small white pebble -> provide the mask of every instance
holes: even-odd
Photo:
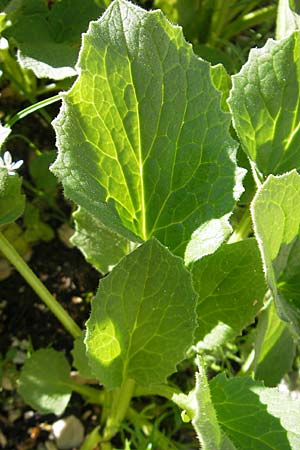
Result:
[[[34,417],[34,413],[35,414],[33,410],[29,410],[25,412],[24,415],[24,419],[27,420],[28,420]]]
[[[73,415],[61,419],[53,423],[52,428],[52,432],[55,438],[57,446],[59,450],[66,450],[71,449],[74,447],[79,447],[83,441],[84,437],[84,428],[80,420]]]

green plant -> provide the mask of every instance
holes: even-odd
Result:
[[[74,338],[73,363],[87,383],[83,386],[70,377],[70,367],[63,355],[52,349],[38,350],[26,362],[21,374],[19,391],[29,404],[40,411],[62,414],[74,389],[90,401],[102,405],[100,424],[83,445],[84,450],[100,443],[102,449],[111,449],[125,419],[150,435],[154,446],[161,449],[177,447],[131,405],[132,398],[156,395],[169,399],[181,408],[183,421],[191,421],[203,449],[298,449],[300,444],[300,401],[278,390],[277,385],[292,366],[299,339],[299,237],[300,215],[299,139],[300,35],[297,29],[298,18],[285,0],[280,3],[276,40],[269,40],[262,49],[252,49],[247,63],[231,80],[222,67],[213,67],[195,55],[184,39],[181,29],[170,24],[160,11],[148,12],[124,0],[114,0],[100,19],[91,23],[83,41],[76,69],[79,75],[69,91],[30,108],[25,113],[62,99],[62,108],[54,123],[57,138],[58,156],[51,169],[63,184],[65,195],[79,207],[74,214],[76,232],[72,239],[94,266],[104,273],[110,272],[100,283],[85,330],[80,330],[68,314],[44,287],[0,232],[0,250],[17,268]],[[227,343],[228,355],[233,361],[236,348],[228,344],[258,318],[253,346],[245,344],[248,354],[240,360],[239,376],[228,378],[222,373],[208,381],[205,368],[208,353]],[[11,223],[22,214],[25,200],[21,193],[21,181],[7,157],[0,168],[0,225]],[[167,380],[186,357],[197,365],[195,387],[184,392]],[[248,202],[242,201],[244,169],[238,167],[236,160],[238,141],[249,159],[252,172],[247,188]],[[97,390],[87,384],[96,378],[103,388]],[[3,128],[4,138],[10,133],[8,126]],[[231,120],[237,136],[232,138]],[[129,448],[125,436],[122,445]]]

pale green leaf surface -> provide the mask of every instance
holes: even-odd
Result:
[[[80,44],[81,33],[87,30],[89,21],[98,18],[104,10],[104,7],[99,8],[93,0],[64,0],[55,3],[49,11],[46,4],[43,0],[23,0],[17,11],[12,16],[12,26],[6,29],[4,34],[7,38],[11,38],[16,42],[19,49],[18,57],[21,64],[24,68],[33,70],[36,76],[40,78],[46,78],[61,79],[76,75],[75,64],[77,60]]]
[[[214,254],[206,256],[193,264],[192,271],[193,283],[198,296],[197,307],[198,327],[196,333],[196,341],[200,340],[221,324],[230,327],[232,336],[238,335],[242,329],[253,321],[257,312],[261,307],[266,288],[259,251],[255,239],[248,239],[232,244],[226,244],[220,247]],[[228,329],[224,335],[228,338]]]
[[[267,405],[268,412],[273,416],[279,418],[282,426],[287,431],[287,435],[289,442],[291,450],[298,450],[300,447],[300,398],[293,399],[288,392],[278,392],[278,388],[266,388],[258,387],[253,389],[254,392],[258,394],[262,404]],[[282,447],[283,450],[286,448]]]
[[[52,349],[42,349],[34,353],[25,363],[21,372],[19,390],[19,392],[27,403],[32,407],[42,413],[55,413],[57,416],[63,413],[70,399],[72,390],[69,384],[69,379],[70,369],[68,363],[63,354]]]
[[[294,0],[279,0],[278,3],[277,15],[276,28],[276,39],[281,39],[285,38],[294,31],[300,31],[300,16],[290,8],[290,1]]]
[[[300,168],[300,154],[299,150],[300,128],[300,104],[299,100],[300,76],[300,34],[296,32],[281,41],[268,40],[264,48],[251,50],[248,61],[237,75],[233,76],[233,86],[229,100],[229,104],[233,117],[233,124],[244,150],[255,164],[260,172],[265,175],[272,174],[281,174],[294,168]]]
[[[91,23],[88,32],[84,37],[78,65],[80,75],[71,89],[64,97],[61,111],[54,124],[56,130],[59,155],[53,167],[55,173],[63,183],[66,195],[99,219],[107,226],[132,240],[139,238],[145,240],[153,235],[178,254],[182,255],[192,234],[201,224],[229,213],[233,209],[236,171],[235,154],[236,145],[229,133],[230,118],[220,107],[220,94],[211,84],[209,64],[195,56],[190,45],[185,42],[181,29],[170,24],[159,11],[148,12],[124,0],[115,0],[99,21]]]
[[[288,325],[279,319],[273,301],[266,310],[260,315],[257,328],[255,347],[255,360],[254,362],[256,379],[263,380],[265,385],[270,387],[277,386],[283,377],[291,368],[294,362],[296,347],[293,337]]]
[[[112,266],[118,263],[121,258],[130,251],[130,242],[121,236],[107,228],[99,219],[89,213],[84,208],[79,207],[73,215],[75,222],[76,231],[75,232],[71,239],[72,243],[79,248],[84,255],[86,260],[103,273],[106,273],[111,270]]]
[[[101,280],[98,292],[92,304],[91,316],[87,323],[87,332],[85,341],[92,371],[107,388],[117,387],[128,379],[134,379],[138,384],[145,385],[163,382],[175,369],[176,364],[184,358],[185,352],[192,343],[195,326],[195,309],[196,295],[192,287],[190,274],[184,267],[181,259],[173,255],[155,239],[151,239],[123,258],[107,277]]]
[[[209,382],[212,401],[220,424],[223,430],[237,448],[237,449],[258,450],[296,450],[300,447],[295,446],[294,443],[298,439],[299,427],[300,401],[292,399],[278,391],[278,389],[264,388],[258,383],[249,378],[240,378],[226,379],[225,375],[221,374]],[[295,411],[298,422],[292,417]]]
[[[21,187],[22,183],[21,179],[17,174],[11,175],[8,172],[6,168],[0,168],[0,226],[13,222],[22,215],[25,205],[25,196],[21,192]]]
[[[79,373],[82,377],[91,378],[95,378],[95,376],[92,371],[89,365],[89,361],[87,356],[86,353],[86,347],[84,343],[84,340],[85,334],[83,331],[82,335],[78,336],[75,340],[74,342],[74,346],[72,351],[73,361],[74,365],[79,372]]]
[[[207,222],[202,225],[192,234],[192,238],[188,244],[186,249],[184,258],[187,265],[200,259],[204,256],[214,253],[231,233],[232,232],[232,228],[229,222],[229,215],[225,215],[225,216],[219,219],[213,219]]]
[[[195,347],[200,354],[202,350],[214,350],[218,347],[224,345],[225,342],[231,341],[236,334],[232,328],[223,322],[219,322],[208,334],[206,334],[204,338],[196,343]]]
[[[258,191],[251,206],[255,235],[259,245],[263,259],[267,282],[272,292],[279,315],[284,320],[292,323],[296,332],[300,333],[300,324],[299,320],[300,308],[299,282],[300,272],[300,265],[299,261],[300,253],[299,235],[300,215],[300,177],[295,170],[287,174],[278,177],[270,175]]]

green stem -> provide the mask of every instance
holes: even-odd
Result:
[[[112,446],[110,442],[104,442],[101,440],[100,439],[101,449],[102,450],[115,450]]]
[[[228,19],[228,10],[229,12],[232,6],[232,0],[217,0],[217,3],[215,7],[215,11],[213,15],[211,28],[212,32],[207,41],[208,44],[213,45],[215,44],[222,32],[222,31],[226,24]]]
[[[276,14],[276,7],[277,6],[273,5],[268,6],[244,15],[238,19],[233,22],[232,24],[227,27],[224,33],[223,38],[229,41],[233,36],[237,35],[246,29],[247,29],[265,22],[266,21],[274,18]]]
[[[38,96],[45,95],[51,93],[59,91],[59,88],[57,87],[57,83],[52,83],[41,87],[37,89],[36,94]]]
[[[126,416],[131,422],[137,426],[137,428],[142,430],[147,437],[152,437],[155,444],[155,448],[158,448],[162,450],[177,450],[178,448],[172,443],[170,439],[161,432],[147,420],[141,415],[133,409],[129,408],[127,412]]]
[[[230,10],[228,15],[228,19],[227,23],[230,24],[230,22],[234,22],[234,20],[238,20],[238,16],[240,15],[244,15],[248,13],[254,9],[258,7],[261,2],[261,0],[254,0],[251,2],[248,0],[247,3],[241,2],[235,2],[231,9]]]
[[[135,390],[133,395],[136,397],[143,396],[149,396],[158,395],[167,399],[172,400],[173,396],[181,394],[181,391],[177,388],[175,388],[166,384],[154,384],[148,387],[136,386]]]
[[[255,349],[252,349],[252,350],[249,354],[246,360],[239,371],[237,375],[238,376],[244,376],[248,374],[251,370],[255,357]]]
[[[103,441],[109,441],[119,430],[120,424],[125,417],[134,391],[135,383],[133,379],[128,379],[124,381],[121,387],[115,390],[113,398],[112,404],[107,420],[103,435]]]
[[[32,103],[36,102],[36,97],[30,94],[18,80],[12,75],[11,71],[7,70],[4,69],[5,76],[14,84],[17,86],[17,87],[30,102]],[[40,113],[46,122],[50,124],[51,122],[51,118],[47,112],[43,110]],[[26,84],[25,82],[24,85]]]
[[[164,384],[160,384],[158,385],[152,385],[149,387],[145,387],[137,386],[134,392],[133,396],[150,396],[157,395],[165,398],[172,401],[174,403],[181,409],[185,411],[192,417],[194,413],[193,409],[191,407],[191,403],[188,395],[184,394],[177,388]]]
[[[228,244],[234,243],[242,240],[246,238],[247,238],[251,230],[252,224],[250,212],[248,208],[247,208],[244,213],[237,227],[233,233],[230,237],[228,241]]]
[[[15,133],[13,134],[8,136],[7,141],[7,142],[12,139],[16,139],[17,138],[22,140],[27,143],[27,145],[35,151],[35,152],[39,150],[37,148],[36,146],[30,139],[23,135],[21,134]]]
[[[69,385],[71,386],[72,390],[80,394],[86,398],[90,403],[99,404],[103,405],[104,399],[104,391],[99,390],[92,387],[77,383],[71,379]]]
[[[13,116],[6,124],[6,126],[10,128],[18,121],[38,110],[56,102],[61,100],[62,98],[62,94],[58,94],[54,96],[41,101],[34,104],[22,110]]]
[[[28,283],[40,298],[62,324],[65,328],[74,338],[78,337],[81,333],[80,329],[67,312],[50,293],[47,289],[14,248],[0,231],[0,249],[3,254],[14,266]]]
[[[101,441],[101,437],[99,432],[100,430],[100,426],[96,426],[92,431],[92,432],[87,435],[83,443],[80,448],[80,450],[94,450],[100,442]]]

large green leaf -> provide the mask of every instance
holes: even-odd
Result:
[[[228,339],[229,326],[231,337],[238,335],[242,329],[253,321],[257,312],[261,308],[266,288],[259,250],[254,239],[250,239],[231,244],[222,245],[214,254],[205,257],[193,264],[192,271],[194,288],[198,294],[197,310],[198,326],[196,333],[196,341],[200,340],[222,324],[226,326]]]
[[[239,74],[233,76],[233,88],[228,102],[233,115],[233,123],[241,142],[243,148],[250,158],[255,162],[258,169],[263,175],[274,174],[281,174],[294,168],[300,168],[300,154],[299,150],[300,128],[300,104],[299,100],[300,76],[300,34],[296,32],[287,38],[279,41],[268,40],[264,48],[251,50],[248,62],[244,65]]]
[[[97,295],[92,304],[91,316],[87,323],[87,332],[85,341],[92,371],[107,388],[117,387],[127,380],[132,379],[142,385],[163,382],[175,369],[176,364],[185,357],[185,352],[192,343],[195,326],[195,307],[196,295],[192,287],[190,274],[184,267],[181,259],[173,255],[155,239],[150,239],[136,250],[123,258],[108,276],[101,280]]]
[[[44,0],[21,0],[16,11],[12,15],[8,15],[12,22],[12,26],[5,30],[4,35],[8,38],[12,38],[19,48],[19,60],[23,67],[33,70],[36,76],[42,78],[47,78],[62,79],[66,77],[77,75],[74,67],[77,60],[80,44],[81,33],[87,30],[89,21],[98,18],[104,9],[104,4],[101,8],[96,4],[94,0],[63,0],[56,2],[50,10]]]
[[[300,214],[300,177],[296,170],[281,176],[269,176],[265,183],[259,189],[254,199],[251,207],[255,234],[259,244],[264,264],[267,282],[271,290],[280,318],[292,323],[296,332],[300,334],[300,289],[300,245],[299,236]]]
[[[260,315],[257,330],[257,335],[255,349],[255,377],[259,380],[263,380],[265,385],[270,387],[277,386],[283,377],[292,367],[295,355],[296,345],[289,326],[286,322],[281,321],[277,314],[273,301],[266,310]]]
[[[244,378],[226,379],[225,375],[221,374],[215,378],[209,383],[212,401],[220,424],[226,434],[238,449],[257,450],[298,450],[300,443],[300,400],[293,400],[288,394],[279,392],[277,388],[265,388],[260,384],[249,378]]]
[[[21,179],[17,174],[11,175],[7,172],[9,171],[5,168],[0,168],[0,226],[13,222],[23,213],[25,205],[25,196],[21,194],[21,187],[22,183]]]
[[[117,264],[122,257],[130,251],[130,242],[121,236],[107,228],[101,221],[94,216],[90,214],[83,208],[79,207],[73,215],[75,220],[76,230],[75,234],[71,237],[71,242],[81,250],[87,261],[94,265],[99,271],[106,273],[111,269],[113,265]]]
[[[234,205],[235,166],[235,154],[236,144],[232,139],[229,132],[230,117],[220,107],[220,93],[212,86],[209,64],[195,56],[190,45],[185,42],[180,28],[171,25],[159,11],[148,12],[124,0],[115,0],[99,21],[90,24],[88,32],[84,37],[78,65],[81,74],[70,91],[64,96],[62,109],[54,124],[60,154],[52,169],[63,183],[66,195],[99,219],[108,227],[129,238],[146,240],[153,235],[178,254],[182,255],[191,235],[201,224],[229,213]]]
[[[66,359],[62,354],[52,349],[42,349],[34,353],[25,363],[22,370],[20,379],[19,392],[27,403],[32,407],[43,413],[54,413],[58,415],[62,414],[66,407],[70,399],[72,390],[70,386],[70,368]]]

